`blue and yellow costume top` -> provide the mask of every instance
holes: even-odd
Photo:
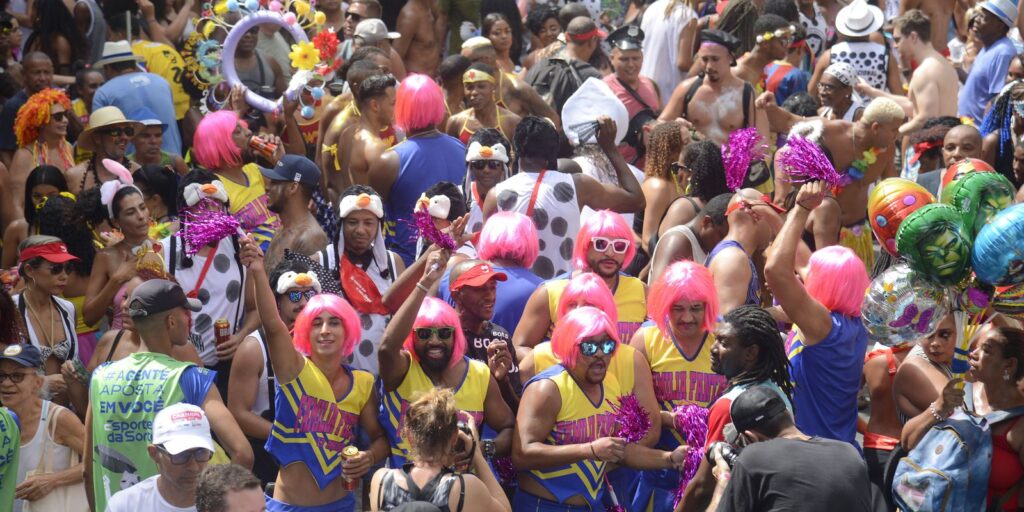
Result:
[[[706,408],[724,392],[729,382],[724,376],[716,374],[711,368],[710,357],[715,335],[706,332],[697,351],[692,358],[687,357],[677,342],[670,336],[666,338],[657,325],[641,328],[645,349],[650,362],[655,394],[661,410],[670,412],[679,405],[694,404]],[[679,482],[679,472],[673,469],[642,471],[631,510],[670,510]],[[656,447],[663,450],[672,451],[685,442],[684,436],[671,425],[663,425],[661,435]]]
[[[400,468],[406,462],[410,446],[400,435],[405,413],[410,405],[423,393],[436,386],[425,373],[417,360],[410,359],[409,369],[401,384],[393,391],[385,391],[381,385],[380,394],[382,398],[379,412],[380,422],[388,437],[391,448],[391,454],[389,458],[389,468]],[[473,417],[477,425],[482,425],[484,417],[484,406],[490,382],[490,370],[485,363],[462,356],[467,363],[465,373],[460,384],[453,389],[456,406],[459,410]]]
[[[282,468],[294,462],[300,462],[307,466],[320,488],[324,488],[341,475],[342,451],[345,447],[356,443],[360,413],[371,397],[374,378],[371,373],[353,369],[345,364],[343,368],[351,374],[352,382],[350,390],[340,399],[335,398],[331,383],[307,357],[302,370],[294,380],[278,385],[275,398],[276,416],[265,447]]]
[[[636,278],[620,274],[617,283],[612,291],[617,310],[619,337],[624,343],[628,342],[646,319],[647,315],[646,296],[646,290],[642,281]],[[553,279],[545,282],[545,288],[548,294],[548,305],[550,317],[553,323],[557,321],[557,308],[561,297],[570,280],[562,277],[562,279]]]
[[[527,382],[526,387],[541,379],[551,380],[556,386],[562,401],[553,429],[543,443],[553,446],[559,446],[589,443],[597,439],[614,435],[616,430],[615,419],[611,404],[618,403],[622,393],[619,383],[611,372],[607,372],[602,385],[602,395],[596,403],[592,402],[566,368],[559,364],[542,371]],[[578,495],[586,499],[593,510],[603,510],[602,501],[607,464],[601,460],[585,459],[572,464],[542,469],[530,470],[527,474],[551,493],[559,503],[564,503],[571,498]]]
[[[625,392],[632,392],[635,381],[635,349],[627,344],[619,343],[608,364],[608,375],[614,375],[621,389]],[[553,354],[550,341],[546,341],[535,346],[533,350],[535,376],[539,376],[543,371],[560,364],[558,358]]]

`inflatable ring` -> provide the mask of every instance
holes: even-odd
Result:
[[[296,43],[310,41],[299,23],[293,23],[289,24],[281,13],[268,10],[258,10],[242,17],[230,30],[223,44],[222,59],[222,73],[226,82],[232,87],[242,84],[237,75],[234,58],[238,43],[247,31],[261,24],[272,24],[284,28],[292,37]],[[283,104],[283,98],[272,100],[265,98],[246,88],[245,95],[246,102],[251,106],[263,112],[272,112],[281,108]],[[290,99],[296,98],[304,85],[300,83],[296,84],[293,80],[284,96]]]

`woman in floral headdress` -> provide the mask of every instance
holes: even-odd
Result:
[[[68,118],[71,114],[71,104],[69,98],[63,91],[56,89],[44,89],[30,97],[17,113],[14,124],[14,131],[19,148],[13,156],[10,167],[10,182],[12,186],[8,193],[14,204],[14,210],[20,212],[24,195],[23,188],[29,174],[36,167],[42,165],[52,165],[65,172],[74,165],[72,145],[67,141]]]

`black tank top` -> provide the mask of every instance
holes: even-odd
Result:
[[[452,512],[448,500],[452,485],[457,479],[460,483],[460,493],[458,503],[455,512],[462,512],[465,490],[465,485],[461,474],[456,474],[447,469],[443,470],[433,478],[422,488],[418,487],[409,473],[413,463],[405,463],[399,473],[395,471],[388,471],[381,479],[378,490],[378,510],[387,511],[404,504],[418,501],[431,503],[439,508],[444,512]],[[405,478],[406,490],[400,487],[396,479],[396,474],[400,474]]]

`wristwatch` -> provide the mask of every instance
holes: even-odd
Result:
[[[490,460],[494,458],[495,454],[495,445],[493,440],[482,440],[480,441],[482,453],[486,460]]]

